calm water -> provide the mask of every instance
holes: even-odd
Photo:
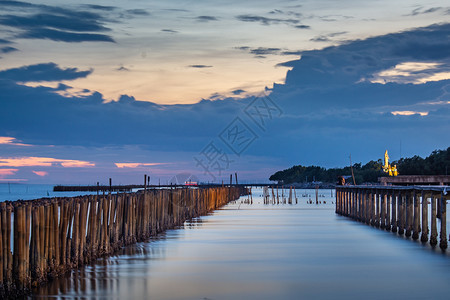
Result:
[[[7,200],[11,201],[22,200],[29,200],[42,198],[49,197],[72,197],[80,195],[95,194],[97,192],[53,192],[54,185],[42,184],[38,184],[6,183],[0,183],[0,203]]]
[[[33,299],[51,298],[64,299],[319,299],[346,299],[353,298],[376,299],[448,299],[450,295],[450,256],[438,250],[359,223],[335,214],[330,191],[321,191],[325,196],[318,199],[328,201],[318,205],[305,203],[309,198],[297,193],[299,204],[264,205],[261,198],[254,197],[254,204],[233,203],[210,215],[186,222],[183,228],[170,231],[148,243],[140,243],[124,249],[116,256],[99,260],[96,264],[85,267],[34,291]],[[313,199],[314,191],[309,191]]]

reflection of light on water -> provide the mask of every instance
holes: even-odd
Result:
[[[240,204],[247,196],[207,216],[187,221],[181,230],[171,230],[147,243],[141,243],[125,248],[119,254],[74,272],[72,276],[59,279],[35,292],[44,295],[58,295],[63,299],[88,298],[139,299],[297,299],[350,299],[360,294],[369,299],[391,299],[424,298],[445,298],[450,290],[448,283],[450,279],[450,256],[439,255],[440,251],[400,237],[395,234],[374,228],[335,214],[330,190],[320,190],[318,194],[323,194],[327,204],[307,204],[308,197],[300,197],[303,192],[315,198],[315,190],[297,190],[298,204],[263,205],[262,190],[253,190],[254,205]]]

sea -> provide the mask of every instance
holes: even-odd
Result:
[[[336,214],[334,190],[319,190],[319,203],[315,204],[315,190],[298,189],[292,204],[264,204],[262,189],[253,189],[252,200],[246,195],[208,215],[186,221],[182,226],[159,235],[146,242],[125,247],[113,256],[99,259],[95,263],[85,266],[32,290],[29,299],[189,299],[197,300],[242,299],[450,299],[450,251],[443,252],[439,249],[384,230],[377,229]],[[20,199],[47,196],[63,195],[51,192],[53,186],[21,185],[11,185],[11,193],[6,189],[7,195],[20,195]],[[4,184],[1,189],[1,199],[6,201]]]

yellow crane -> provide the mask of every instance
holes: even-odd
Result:
[[[383,170],[384,172],[389,174],[389,176],[397,176],[398,174],[397,168],[396,165],[392,166],[389,163],[389,159],[388,152],[386,149],[384,157],[384,161]]]

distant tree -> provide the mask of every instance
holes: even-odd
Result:
[[[435,150],[428,157],[424,159],[417,155],[410,158],[403,158],[391,163],[397,165],[400,175],[447,175],[450,171],[450,147],[445,150]],[[347,176],[351,175],[351,168],[347,166],[343,168],[334,168],[328,169],[318,166],[307,166],[297,165],[285,170],[279,171],[270,176],[269,180],[282,182],[286,184],[297,182],[299,183],[307,181],[312,182],[313,180],[332,183],[337,181],[338,176]],[[383,171],[383,161],[379,159],[376,161],[372,160],[364,165],[357,163],[353,164],[353,168],[356,184],[366,183],[374,183],[378,181],[378,178],[387,175]]]

